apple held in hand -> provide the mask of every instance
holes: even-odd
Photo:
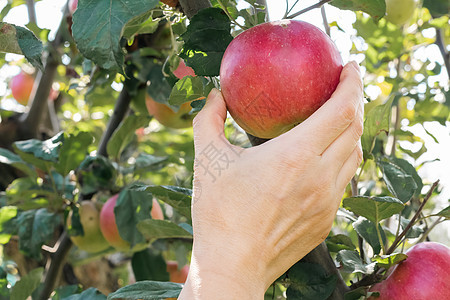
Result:
[[[326,34],[316,27],[306,22],[290,20],[281,20],[258,25],[247,30],[238,35],[229,45],[224,54],[221,65],[220,76],[222,92],[229,111],[234,120],[247,132],[257,137],[264,138],[273,138],[287,131],[303,121],[328,100],[338,84],[342,68],[342,61],[336,46]]]
[[[23,72],[22,72],[17,75],[11,79],[10,84],[10,88],[12,92],[13,97],[17,100],[16,101],[23,105],[27,105],[33,88],[34,83],[34,79],[30,74]]]
[[[99,252],[107,249],[109,246],[108,242],[104,238],[100,229],[99,210],[94,202],[90,201],[82,201],[79,209],[80,221],[84,231],[84,235],[74,236],[70,236],[70,238],[75,245],[79,248],[85,251],[92,253]],[[69,214],[67,221],[67,225],[71,226],[72,222],[71,217],[72,219],[72,210]]]
[[[434,242],[424,242],[416,245],[409,249],[406,253],[408,255],[407,259],[396,265],[385,280],[373,286],[369,291],[381,293],[378,298],[370,297],[369,299],[376,300],[409,300],[413,299],[422,300],[427,300],[450,299],[450,248],[442,244]]]
[[[412,17],[417,6],[417,0],[386,0],[386,19],[393,24],[402,25],[404,24]]]
[[[127,251],[131,250],[129,242],[125,240],[120,236],[116,221],[114,210],[119,194],[117,194],[106,200],[108,201],[104,204],[100,213],[100,228],[103,235],[110,245],[120,251]],[[151,217],[154,219],[164,219],[163,213],[161,208],[157,200],[153,198],[152,202]]]

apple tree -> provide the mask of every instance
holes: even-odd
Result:
[[[271,13],[265,0],[149,0],[105,1],[71,0],[61,6],[62,14],[46,15],[37,7],[47,1],[0,0],[0,241],[1,245],[0,299],[164,299],[177,297],[187,276],[192,241],[191,210],[193,163],[194,159],[192,119],[203,106],[212,87],[220,88],[220,65],[225,49],[238,33],[269,20]],[[332,230],[324,242],[288,270],[266,292],[265,299],[383,299],[379,287],[393,269],[407,258],[406,248],[431,240],[450,245],[444,221],[450,219],[449,192],[444,177],[437,181],[433,173],[439,165],[439,157],[430,157],[429,147],[442,140],[429,126],[448,133],[450,118],[449,82],[450,72],[450,48],[449,3],[445,0],[318,0],[300,7],[295,0],[275,5],[286,5],[284,19],[302,18],[307,12],[318,11],[322,15],[324,31],[336,42],[344,39],[349,47],[344,57],[357,61],[362,67],[365,90],[365,119],[362,140],[364,159],[346,191]],[[231,118],[226,121],[225,135],[232,143],[245,148],[260,144],[266,140],[246,134]],[[28,13],[28,25],[19,27],[10,17],[19,9]],[[39,27],[41,18],[54,18],[59,24],[56,30]],[[351,17],[351,22],[336,18],[341,12]]]

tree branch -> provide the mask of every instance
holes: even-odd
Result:
[[[34,0],[26,0],[27,7],[29,19],[29,22],[32,23],[37,24],[37,21],[35,9],[35,4]]]
[[[57,279],[60,277],[63,266],[67,256],[71,248],[72,243],[67,233],[64,231],[60,238],[55,246],[58,249],[54,253],[49,261],[47,262],[45,278],[39,299],[42,300],[48,300],[55,287]]]
[[[333,0],[321,0],[321,1],[298,12],[293,14],[286,17],[286,19],[292,19],[296,17],[313,9],[318,8],[327,3]]]
[[[449,80],[450,78],[450,54],[447,50],[445,44],[444,45],[443,33],[441,29],[436,29],[436,38],[435,42],[439,49],[443,57],[444,62],[447,72]]]
[[[190,0],[179,0],[179,2],[185,15],[190,19],[201,10],[212,6],[209,0],[194,0],[196,1]]]
[[[98,155],[107,157],[107,145],[112,135],[122,121],[129,110],[129,105],[131,101],[131,98],[124,85],[124,87],[121,92],[115,105],[114,111],[112,116],[108,123],[107,128],[102,137],[100,143],[98,151]]]
[[[434,182],[430,189],[424,198],[421,204],[417,210],[415,214],[408,224],[399,236],[396,237],[394,241],[390,247],[386,252],[386,256],[392,253],[397,247],[404,237],[412,227],[418,218],[422,211],[425,205],[430,198],[433,192],[438,185],[439,181],[438,179],[436,182]]]

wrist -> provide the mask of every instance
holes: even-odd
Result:
[[[188,278],[178,299],[186,300],[221,299],[263,299],[266,289],[265,282],[255,274],[250,274],[248,266],[243,262],[239,262],[238,259],[228,259],[219,254],[216,258],[211,253],[203,255],[195,251],[195,244],[194,246]]]

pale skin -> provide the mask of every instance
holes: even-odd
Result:
[[[204,107],[194,120],[194,139],[197,158],[194,167],[194,190],[192,210],[194,241],[189,276],[178,299],[261,299],[269,286],[290,267],[323,241],[329,233],[345,189],[363,159],[360,140],[363,130],[363,89],[358,65],[352,61],[344,67],[337,89],[328,101],[308,119],[288,132],[261,145],[246,149],[231,145],[223,136],[227,108],[219,90],[212,91]],[[203,170],[198,156],[212,145],[234,161],[215,178]]]

